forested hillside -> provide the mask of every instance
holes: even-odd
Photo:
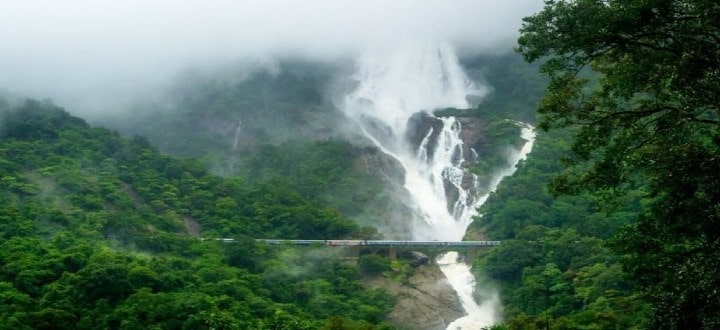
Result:
[[[212,77],[190,79],[176,92],[179,97],[169,109],[145,103],[137,115],[103,120],[127,134],[91,126],[47,101],[3,102],[0,135],[3,229],[2,279],[7,297],[2,323],[17,328],[179,327],[254,328],[316,328],[326,326],[383,327],[393,299],[382,291],[361,289],[359,272],[401,280],[413,272],[407,265],[373,255],[361,259],[358,267],[348,267],[327,252],[257,246],[251,238],[380,238],[375,228],[359,227],[356,223],[374,224],[396,210],[379,173],[397,171],[380,153],[361,141],[346,142],[347,134],[335,109],[321,96],[331,75],[314,64],[289,64],[276,74],[260,72],[238,80]],[[512,127],[501,114],[491,115],[481,107],[463,114],[487,118],[489,133],[506,136]],[[513,108],[506,89],[521,89],[534,83],[514,76],[498,87],[494,108]],[[488,139],[482,151],[494,160],[513,139]],[[239,244],[225,244],[199,238],[231,237],[243,241]],[[477,75],[498,74],[489,66],[477,66]],[[178,159],[160,153],[154,144],[179,156],[202,157]],[[510,117],[527,116],[527,109],[521,108]],[[497,61],[507,64],[518,60],[512,56]],[[153,143],[140,136],[130,137],[134,133],[147,134]],[[213,170],[226,177],[209,174]]]
[[[329,103],[320,96],[331,76],[318,65],[286,63],[278,75],[260,72],[238,80],[195,77],[177,91],[180,101],[170,109],[147,109],[145,114],[108,123],[128,133],[146,134],[163,149],[178,155],[204,157],[204,164],[224,174],[243,191],[270,190],[285,203],[289,190],[308,204],[305,208],[329,208],[356,219],[385,217],[389,208],[386,187],[369,172],[357,167],[358,161],[374,151],[361,148],[341,140],[343,136],[331,123],[341,122]],[[617,256],[610,251],[607,240],[621,227],[632,222],[642,208],[641,191],[636,191],[609,205],[589,195],[554,197],[547,184],[564,170],[561,160],[571,152],[572,130],[539,135],[534,152],[515,175],[506,179],[481,210],[484,216],[476,220],[471,230],[490,239],[504,240],[504,244],[473,262],[477,275],[499,284],[509,328],[553,327],[579,328],[638,327],[645,319],[648,306],[639,299],[634,284],[624,276]],[[473,167],[480,175],[503,163],[502,151],[515,142],[513,125],[506,118],[534,122],[534,111],[544,90],[545,81],[536,74],[537,67],[524,64],[518,55],[508,54],[498,57],[486,56],[467,61],[469,72],[494,88],[477,108],[469,110],[448,110],[439,114],[481,117],[490,124],[479,162]],[[318,229],[315,236],[311,232],[285,228],[279,222],[259,231],[239,233],[256,237],[332,237],[343,232]],[[258,213],[256,222],[264,218],[294,220],[298,209],[284,208],[282,213]],[[217,218],[229,226],[245,220],[230,211]],[[354,228],[343,234],[367,238],[377,235],[371,230]],[[389,268],[389,261],[378,259],[370,267],[376,275]],[[225,200],[234,208],[245,203]],[[238,232],[219,231],[219,235],[234,235]],[[209,232],[211,225],[202,225],[203,232]]]
[[[134,107],[125,112],[96,114],[93,119],[102,124],[116,129],[124,134],[144,136],[164,152],[179,156],[205,157],[205,161],[224,174],[234,174],[232,164],[226,163],[247,152],[250,146],[265,143],[276,144],[291,140],[311,140],[327,138],[339,132],[331,132],[342,119],[342,115],[335,110],[328,95],[337,68],[330,64],[286,59],[275,66],[269,66],[229,68],[210,72],[190,71],[165,90],[159,90],[156,98],[140,99]]]
[[[718,224],[720,217],[720,123],[718,74],[720,70],[720,23],[716,18],[720,13],[720,5],[717,1],[695,0],[671,1],[547,1],[543,10],[524,19],[518,49],[526,60],[544,62],[541,70],[550,80],[547,94],[537,111],[542,115],[541,127],[548,129],[573,128],[575,133],[571,143],[572,157],[567,158],[568,169],[552,184],[559,193],[575,193],[588,191],[597,196],[621,195],[632,192],[639,185],[644,186],[646,204],[631,223],[616,234],[612,246],[627,273],[637,284],[642,296],[651,306],[649,328],[676,329],[715,329],[720,327],[720,276],[720,232]],[[581,73],[594,72],[594,80]]]
[[[358,270],[318,251],[256,246],[250,237],[317,238],[361,237],[368,234],[338,214],[336,210],[325,208],[292,187],[259,183],[247,185],[239,178],[222,178],[212,175],[196,160],[180,160],[161,154],[143,138],[124,138],[112,131],[91,126],[50,103],[28,100],[18,105],[2,102],[0,122],[0,265],[0,327],[9,329],[104,328],[194,328],[232,329],[255,328],[294,329],[338,328],[343,326],[386,327],[382,320],[392,305],[392,298],[381,291],[361,289]],[[229,244],[200,238],[234,237],[242,243]]]
[[[490,239],[502,240],[503,244],[474,260],[474,269],[478,277],[486,279],[501,286],[501,298],[505,307],[506,325],[509,329],[585,329],[632,328],[641,327],[646,320],[649,306],[640,298],[635,284],[624,273],[617,254],[610,250],[610,239],[620,228],[633,222],[643,207],[642,190],[634,190],[609,204],[609,200],[600,200],[588,194],[552,196],[549,183],[564,170],[560,160],[570,152],[571,131],[555,131],[551,133],[540,133],[531,156],[512,177],[506,178],[504,182],[480,210],[482,217],[478,217],[472,225],[475,230],[483,232]]]
[[[347,77],[347,68],[337,64],[284,59],[272,67],[239,68],[210,73],[197,72],[189,73],[157,98],[164,102],[140,102],[126,113],[94,115],[93,121],[117,130],[124,135],[141,135],[162,151],[176,156],[197,158],[213,173],[228,177],[240,177],[246,185],[259,184],[288,188],[302,193],[305,198],[320,206],[334,209],[362,226],[374,227],[381,231],[402,237],[407,234],[409,209],[402,200],[403,170],[397,161],[379,151],[337,107],[345,95],[358,82]],[[534,122],[534,110],[546,84],[536,73],[536,67],[524,63],[518,54],[511,53],[472,57],[464,60],[470,77],[492,88],[486,99],[472,109],[439,111],[437,115],[451,115],[478,118],[483,124],[481,143],[475,146],[479,156],[476,163],[468,164],[477,175],[488,176],[496,168],[505,164],[507,149],[518,142],[519,129],[513,120]],[[370,231],[366,231],[368,238],[379,237]]]

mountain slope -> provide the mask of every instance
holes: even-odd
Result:
[[[246,186],[240,179],[225,179],[210,175],[198,161],[175,159],[161,154],[141,137],[126,139],[107,129],[92,127],[50,103],[29,100],[17,106],[4,105],[0,112],[0,252],[0,324],[13,329],[34,328],[280,328],[313,329],[332,324],[378,326],[391,306],[391,299],[381,291],[361,289],[357,269],[345,266],[321,249],[298,250],[280,247],[271,249],[257,245],[249,238],[260,237],[307,238],[351,237],[362,234],[358,227],[329,209],[312,204],[299,192],[263,184]],[[235,237],[243,243],[225,244],[212,240],[201,241],[192,235],[207,237]]]

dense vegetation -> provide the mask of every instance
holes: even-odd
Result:
[[[393,301],[382,291],[361,289],[358,270],[318,251],[266,247],[255,244],[249,237],[326,238],[364,236],[362,230],[331,209],[321,207],[291,188],[259,183],[249,185],[238,179],[214,177],[196,160],[180,160],[165,156],[140,137],[126,139],[107,129],[92,127],[49,103],[30,101],[14,106],[3,101],[0,119],[0,325],[4,328],[87,328],[186,328],[241,329],[245,328],[302,329],[358,327],[385,328],[383,320]],[[197,239],[198,234],[205,238],[232,237],[241,241],[233,244]]]
[[[508,178],[482,211],[486,215],[475,224],[490,238],[507,240],[505,244],[475,262],[475,268],[500,285],[510,328],[554,327],[581,328],[633,327],[644,322],[647,307],[634,290],[634,284],[623,276],[618,258],[606,245],[606,240],[622,226],[632,222],[642,207],[639,190],[635,190],[623,200],[597,200],[588,195],[553,198],[546,188],[547,183],[563,170],[559,160],[570,152],[571,132],[558,132],[550,135],[540,134],[532,157],[513,178]],[[324,126],[332,115],[318,98],[303,98],[297,87],[316,96],[329,76],[310,73],[301,69],[288,71],[279,75],[258,74],[236,82],[205,84],[188,83],[189,88],[178,107],[171,112],[157,112],[134,123],[130,132],[146,133],[165,150],[182,155],[202,156],[216,165],[218,160],[206,158],[214,152],[231,158],[222,173],[244,177],[243,184],[282,187],[296,192],[315,205],[334,208],[350,218],[381,217],[388,197],[378,182],[366,172],[358,171],[353,160],[370,150],[362,150],[338,139],[316,141],[317,137],[333,136]],[[480,162],[472,168],[482,175],[504,161],[499,151],[517,142],[517,126],[506,118],[534,123],[534,111],[547,84],[535,73],[536,67],[524,65],[519,55],[507,54],[497,57],[483,57],[465,60],[471,75],[485,79],[495,88],[487,100],[471,111],[447,110],[438,114],[482,117],[490,125]],[[380,274],[389,269],[389,261],[376,255],[369,255],[360,260],[360,269],[368,273]],[[202,124],[213,117],[215,123],[230,122],[243,118],[241,145],[233,151],[233,125],[221,130]],[[184,141],[196,141],[196,134],[214,136],[198,146]],[[319,112],[326,122],[314,127],[307,122]],[[171,129],[175,125],[196,129],[192,130]],[[268,118],[281,124],[267,125]],[[369,238],[372,231],[362,230]],[[377,213],[367,216],[368,209]],[[295,81],[287,85],[282,80]]]
[[[513,52],[499,55],[481,55],[463,60],[463,65],[469,76],[473,79],[487,85],[491,88],[489,93],[476,108],[471,110],[475,115],[486,116],[496,116],[501,118],[530,123],[535,123],[537,119],[536,110],[539,104],[540,97],[544,94],[547,84],[546,80],[537,74],[538,64],[527,64],[520,55]]]
[[[367,169],[357,165],[358,159],[367,155],[380,153],[372,148],[363,148],[355,146],[348,142],[339,140],[322,140],[318,141],[296,140],[277,144],[263,143],[252,147],[240,160],[236,174],[246,179],[247,183],[281,187],[300,193],[305,199],[322,206],[334,209],[344,216],[353,219],[356,223],[362,219],[383,218],[383,211],[388,208],[389,201],[380,180]],[[369,239],[381,237],[373,227],[364,227],[362,237]],[[367,221],[366,225],[372,225],[373,221]]]
[[[227,72],[211,74],[191,73],[163,94],[164,103],[142,102],[127,114],[96,116],[95,121],[116,129],[124,135],[141,135],[162,151],[176,156],[197,158],[213,173],[228,177],[242,177],[245,185],[284,187],[286,191],[297,193],[314,205],[335,210],[344,217],[364,226],[362,236],[366,238],[380,237],[371,226],[380,227],[378,222],[388,218],[388,211],[399,208],[387,194],[382,178],[367,164],[380,157],[378,150],[348,138],[347,120],[330,102],[331,89],[341,89],[341,83],[330,84],[339,70],[331,64],[291,60],[278,62],[277,67],[228,69]]]
[[[480,210],[483,215],[471,225],[480,229],[490,238],[504,240],[502,244],[475,260],[474,267],[478,277],[488,279],[500,286],[506,320],[505,325],[511,329],[594,329],[639,327],[645,320],[648,307],[635,291],[635,283],[625,277],[618,257],[607,246],[608,239],[620,228],[632,222],[643,207],[642,191],[634,190],[611,206],[587,194],[553,197],[547,187],[548,182],[563,171],[560,159],[569,152],[571,136],[570,131],[557,131],[550,134],[540,133],[531,156],[512,177],[508,177]]]
[[[234,174],[233,160],[247,152],[246,147],[259,143],[277,144],[286,141],[319,139],[328,137],[327,131],[335,125],[339,115],[323,95],[329,88],[334,67],[330,65],[298,60],[288,60],[271,67],[247,67],[231,68],[210,74],[199,72],[188,72],[175,84],[164,91],[158,91],[160,101],[144,100],[126,113],[110,114],[98,114],[94,120],[127,135],[137,135],[145,137],[162,151],[181,157],[202,157],[204,162],[223,174]]]
[[[391,203],[381,181],[357,164],[378,151],[343,142],[338,115],[323,95],[332,80],[334,67],[293,61],[271,69],[216,76],[188,75],[166,103],[139,105],[133,117],[97,119],[127,134],[148,136],[124,138],[114,131],[92,126],[47,102],[0,103],[0,328],[241,328],[300,329],[388,328],[384,320],[393,302],[386,292],[361,289],[359,272],[378,276],[396,270],[401,278],[413,271],[376,254],[365,255],[351,268],[321,250],[261,246],[250,238],[373,238],[379,235],[348,220],[381,218]],[[504,118],[535,123],[534,109],[540,105],[540,132],[532,156],[488,199],[472,229],[504,243],[474,260],[474,271],[500,286],[507,321],[497,329],[713,328],[719,326],[720,192],[720,134],[718,130],[718,51],[720,7],[713,1],[548,1],[544,11],[526,20],[519,48],[526,59],[545,63],[541,69],[549,78],[549,93],[539,102],[547,83],[515,54],[465,59],[470,75],[486,80],[495,89],[483,103],[462,115],[483,116],[491,125],[482,161],[472,168],[482,174],[503,161],[496,152],[513,143],[517,128]],[[226,244],[197,238],[233,237],[242,243]],[[162,154],[154,146],[173,155],[200,159],[178,159]]]
[[[525,19],[518,49],[528,61],[543,60],[542,70],[550,79],[548,92],[539,109],[543,117],[541,124],[543,128],[575,127],[576,134],[571,149],[575,155],[566,162],[571,167],[552,184],[558,192],[576,193],[587,189],[599,195],[621,195],[641,182],[647,186],[647,202],[634,223],[624,228],[614,241],[613,248],[620,255],[625,271],[639,284],[643,295],[652,306],[650,328],[685,329],[714,329],[720,327],[720,227],[720,115],[718,104],[720,97],[720,20],[720,2],[708,0],[646,1],[642,0],[616,1],[578,0],[574,1],[547,1],[543,11]],[[595,72],[593,79],[588,79],[587,71]]]
[[[503,240],[503,244],[484,254],[474,261],[474,271],[482,283],[494,283],[500,287],[505,319],[496,329],[625,329],[646,327],[651,306],[640,294],[636,282],[623,271],[620,255],[611,249],[616,232],[635,222],[638,216],[648,205],[645,182],[641,180],[625,186],[624,194],[620,196],[608,193],[589,194],[578,190],[576,194],[560,194],[561,186],[549,184],[565,171],[564,163],[570,160],[576,127],[538,133],[534,149],[527,161],[522,162],[514,175],[505,179],[479,211],[483,216],[476,219],[469,230],[475,233],[481,233],[490,239]],[[534,111],[544,94],[548,83],[535,72],[539,66],[529,66],[513,55],[506,55],[499,58],[482,58],[478,69],[495,91],[475,110],[481,118],[502,116],[534,123]],[[507,128],[492,129],[494,136],[487,147],[491,149],[508,145],[512,142],[512,135],[503,133]],[[482,162],[473,167],[483,169],[492,158],[483,157]]]

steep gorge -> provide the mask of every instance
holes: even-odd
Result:
[[[387,239],[461,239],[478,203],[493,189],[503,174],[497,172],[498,168],[514,168],[514,161],[507,157],[518,153],[527,140],[520,137],[521,127],[511,120],[485,115],[493,109],[456,110],[475,106],[468,101],[478,102],[487,91],[472,84],[450,48],[435,50],[430,47],[420,51],[409,49],[390,56],[390,63],[373,56],[362,59],[344,98],[335,104],[345,115],[320,98],[307,99],[289,89],[277,90],[277,86],[290,87],[294,86],[272,81],[286,79],[298,82],[311,70],[288,70],[277,76],[260,75],[235,85],[220,84],[201,96],[187,97],[181,112],[166,109],[152,115],[197,126],[187,134],[202,136],[212,142],[201,149],[183,151],[204,158],[217,173],[233,176],[239,174],[250,182],[278,183],[277,174],[296,181],[310,189],[306,198],[315,198],[317,203],[335,208],[357,223],[375,228]],[[338,164],[348,164],[339,172],[334,168],[338,182],[323,188],[315,186],[316,179],[304,180],[307,175],[321,175],[325,166],[319,166],[314,174],[309,155],[316,153],[329,145],[344,148],[347,152],[334,152]],[[170,138],[161,135],[176,131],[150,128],[163,122],[156,120],[151,125],[138,128],[153,139],[162,141],[169,152],[178,147],[173,145],[193,137]],[[443,301],[434,303],[429,299],[414,300],[420,295],[409,294],[399,300],[399,306],[424,305],[442,311]],[[418,157],[428,164],[435,162],[435,157],[443,157],[453,164],[450,169],[428,167],[419,163],[408,168],[407,160]],[[436,176],[424,190],[424,196],[419,200],[417,186],[408,186],[408,180],[422,180],[425,175]],[[319,92],[330,80],[330,75],[316,77],[311,83]],[[416,274],[419,282],[431,281],[439,272],[430,277],[426,271]],[[454,291],[437,282],[444,297]],[[252,88],[258,88],[265,97],[254,99]],[[458,316],[449,311],[442,319],[450,321]],[[443,237],[427,236],[431,232],[445,233]],[[353,146],[341,146],[343,140],[351,141]],[[369,87],[367,79],[378,86]],[[417,58],[405,62],[407,56]],[[357,202],[341,202],[339,198]]]

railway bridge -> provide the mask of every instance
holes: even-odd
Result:
[[[373,252],[386,251],[388,256],[392,259],[397,259],[398,252],[419,251],[431,255],[433,261],[436,255],[443,252],[454,251],[463,252],[468,259],[473,259],[480,249],[485,249],[492,248],[501,244],[501,241],[411,241],[389,240],[299,240],[277,239],[254,239],[258,244],[277,245],[322,246],[333,248],[341,248],[346,258],[351,259],[357,259],[360,254],[364,251],[369,251]],[[227,243],[233,243],[237,240],[230,238],[218,238],[217,240]]]

